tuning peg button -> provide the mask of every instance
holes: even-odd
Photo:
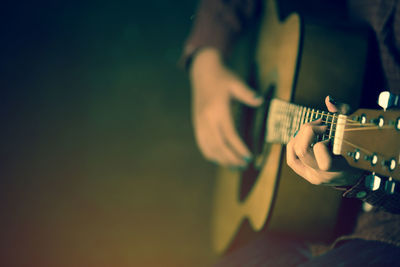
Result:
[[[381,116],[377,117],[379,118],[373,119],[370,121],[375,124],[380,128],[382,128],[384,125],[385,121],[383,117]]]
[[[397,191],[399,190],[398,185],[393,179],[392,177],[389,177],[387,181],[385,182],[384,189],[387,194],[393,194]]]
[[[396,165],[396,160],[393,158],[389,160],[383,162],[383,165],[385,166],[390,170],[388,171],[393,171],[396,167],[397,163]]]
[[[350,158],[351,156],[356,163],[361,157],[361,153],[359,149],[355,149],[355,151],[353,152],[347,152],[347,154]]]
[[[385,92],[381,92],[378,99],[378,104],[385,110],[389,108],[395,107],[399,107],[400,105],[400,97],[391,93],[388,91],[383,91]]]
[[[378,157],[374,152],[373,154],[368,156],[369,155],[364,156],[364,159],[370,162],[371,165],[374,166],[378,163]]]
[[[381,185],[382,179],[382,178],[376,175],[374,174],[376,173],[369,174],[371,175],[366,176],[365,180],[365,184],[366,188],[367,188],[372,191],[375,191],[379,189]]]

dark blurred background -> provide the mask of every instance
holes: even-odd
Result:
[[[1,114],[0,225],[0,266],[200,266],[208,266],[215,257],[210,248],[209,221],[211,209],[214,167],[204,162],[195,146],[190,119],[190,90],[186,75],[177,65],[183,44],[191,25],[191,18],[197,5],[197,1],[3,1],[0,11],[0,110]]]

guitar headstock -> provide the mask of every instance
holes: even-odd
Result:
[[[373,172],[382,176],[391,177],[396,180],[400,180],[400,110],[392,110],[386,111],[380,110],[360,109],[348,116],[339,115],[336,125],[336,131],[333,146],[333,153],[337,155],[342,155],[351,166]]]

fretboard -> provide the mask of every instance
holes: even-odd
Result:
[[[270,106],[266,126],[266,142],[275,143],[287,144],[294,135],[300,128],[304,124],[315,120],[321,118],[323,123],[328,126],[325,133],[319,136],[316,142],[334,138],[336,129],[336,123],[338,118],[335,114],[306,107],[293,104],[277,99],[272,99]]]

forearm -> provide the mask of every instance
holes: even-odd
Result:
[[[260,0],[233,0],[229,1],[217,0],[203,0],[200,5],[195,17],[195,19],[191,33],[185,44],[181,62],[186,68],[189,64],[193,55],[203,47],[212,47],[220,51],[221,55],[224,57],[228,55],[237,37],[239,36],[252,20],[257,18],[260,11]]]

